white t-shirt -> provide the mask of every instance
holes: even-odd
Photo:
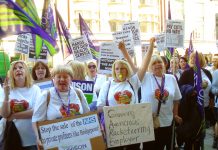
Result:
[[[202,69],[201,72],[202,80],[206,80],[208,84],[208,85],[206,89],[203,89],[204,93],[204,107],[208,107],[209,105],[209,101],[210,99],[209,94],[211,87],[211,81],[210,80],[204,72]]]
[[[180,100],[182,96],[181,95],[177,82],[174,76],[170,74],[165,74],[165,82],[164,89],[168,91],[169,92],[169,96],[168,96],[166,101],[164,105],[162,102],[160,109],[159,115],[160,121],[160,127],[164,127],[169,126],[172,124],[173,116],[173,102],[176,100]],[[155,90],[159,88],[152,73],[148,72],[147,71],[142,82],[141,89],[141,95],[142,97],[141,102],[144,103],[151,103],[152,105],[152,109],[153,113],[157,113],[158,106],[158,102],[159,102],[155,97]],[[162,78],[160,77],[155,76],[159,84],[160,86],[161,84]]]
[[[105,88],[101,88],[97,102],[97,106],[106,106],[106,99],[108,99],[109,106],[115,106],[123,104],[133,104],[138,103],[137,91],[140,86],[140,80],[139,80],[137,75],[133,75],[129,80],[129,81],[133,87],[133,91],[130,85],[127,81],[121,82],[115,82],[114,80],[108,81],[102,86]],[[109,82],[110,84],[110,89],[109,86]],[[108,96],[107,98],[107,94],[108,92]]]
[[[83,93],[80,89],[78,89],[80,93],[82,99],[80,102],[80,100],[76,92],[72,86],[70,92],[71,93],[65,92],[59,92],[61,99],[59,97],[54,87],[53,87],[49,90],[50,92],[50,100],[47,108],[47,91],[44,91],[40,100],[38,101],[37,102],[35,106],[33,115],[32,119],[32,123],[33,122],[48,120],[52,120],[56,119],[61,118],[64,116],[63,113],[63,104],[67,107],[69,106],[69,102],[70,104],[70,108],[72,112],[72,113],[79,114],[83,114],[89,112],[89,107],[85,97]],[[70,102],[69,101],[70,98]]]
[[[29,104],[28,110],[29,109],[33,109],[36,101],[38,101],[39,98],[40,100],[41,91],[39,87],[35,85],[31,86],[33,87],[27,88],[16,88],[10,91],[9,100],[10,101],[13,99],[22,100],[26,100]],[[17,119],[13,120],[17,128],[20,135],[22,141],[22,145],[25,147],[27,146],[36,145],[36,140],[34,132],[32,126],[31,118],[29,119]]]

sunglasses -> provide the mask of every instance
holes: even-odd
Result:
[[[88,65],[88,68],[91,69],[91,68],[95,69],[96,67],[96,65]]]

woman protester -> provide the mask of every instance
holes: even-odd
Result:
[[[51,76],[50,71],[47,65],[48,64],[43,63],[45,62],[39,61],[33,66],[32,71],[32,77],[34,81],[38,81],[48,78],[52,77]]]
[[[137,69],[134,65],[126,49],[125,48],[124,42],[120,42],[119,44],[119,48],[122,52],[124,56],[127,60],[129,62],[127,62],[123,60],[117,60],[113,63],[112,68],[112,75],[113,79],[110,81],[105,82],[102,89],[100,91],[97,104],[98,108],[100,112],[104,106],[113,106],[129,104],[133,104],[138,103],[138,90],[140,86],[143,79],[147,64],[146,63],[144,67]],[[135,150],[139,149],[139,144],[133,144],[126,146],[122,147],[110,148],[111,149],[123,149],[123,148],[131,150],[133,149]],[[150,42],[151,44],[150,49],[149,51],[153,51],[154,43],[154,37]],[[147,57],[152,54],[148,51],[146,57]],[[132,72],[134,72],[138,72],[133,75]],[[134,70],[132,71],[131,67]]]
[[[17,129],[21,139],[23,149],[28,150],[35,150],[37,149],[36,144],[36,140],[32,127],[31,119],[33,114],[33,109],[35,105],[35,102],[39,99],[41,92],[38,86],[33,85],[32,82],[31,74],[30,74],[26,64],[22,61],[16,61],[11,64],[11,66],[4,84],[4,98],[1,115],[9,121],[13,121]],[[14,149],[18,149],[17,145],[11,145],[9,146],[14,146]],[[8,135],[12,137],[14,135]]]
[[[117,60],[113,63],[112,68],[112,74],[113,78],[111,81],[107,81],[105,82],[100,90],[99,96],[97,102],[98,111],[102,112],[103,107],[106,106],[114,106],[139,103],[138,102],[137,91],[139,87],[139,80],[137,76],[135,75],[132,76],[132,72],[131,68],[127,62],[123,60]],[[113,149],[120,150],[124,148],[125,146],[126,150],[130,150],[134,149],[135,150],[139,149],[139,144],[132,144],[132,145],[110,148],[108,149]]]
[[[84,63],[82,62],[76,61],[72,60],[74,61],[71,61],[67,63],[71,68],[73,72],[73,80],[87,81],[86,80],[86,67]],[[97,101],[97,95],[95,91],[93,89],[93,94],[92,103],[89,104],[90,110],[91,111],[96,111],[97,109],[96,105]]]
[[[150,38],[150,47],[148,51],[143,59],[141,67],[138,70],[136,74],[141,82],[141,98],[140,103],[151,103],[152,106],[153,120],[155,124],[154,129],[155,137],[155,141],[147,142],[143,143],[143,149],[148,150],[152,149],[159,150],[163,150],[165,146],[169,150],[171,147],[172,125],[173,118],[176,122],[181,123],[182,121],[181,117],[178,116],[178,109],[179,101],[181,98],[181,94],[176,80],[174,76],[170,74],[165,74],[165,67],[163,61],[161,57],[156,55],[152,56],[155,38]],[[124,56],[128,61],[134,68],[134,65],[124,46],[124,48],[120,48],[120,49]],[[146,72],[148,68],[150,72]]]
[[[34,113],[32,118],[33,126],[37,139],[37,143],[40,147],[42,145],[40,140],[39,138],[38,131],[36,126],[36,122],[41,121],[47,120],[51,120],[82,114],[89,112],[89,109],[88,104],[85,97],[83,93],[80,89],[74,88],[71,86],[71,82],[73,78],[73,73],[70,67],[64,65],[60,65],[55,67],[52,71],[52,75],[54,83],[54,87],[51,88],[48,92],[46,91],[43,93],[41,98],[36,104],[34,109]]]
[[[180,57],[179,60],[179,67],[182,72],[182,73],[187,69],[189,68],[188,62],[186,58],[184,57]]]
[[[86,71],[85,64],[82,62],[77,61],[73,60],[70,61],[66,64],[69,65],[71,68],[73,72],[73,76],[72,76],[73,78],[71,79],[76,80],[85,80],[86,75]]]
[[[93,81],[95,83],[94,88],[94,90],[97,94],[97,96],[103,84],[107,79],[108,78],[104,75],[100,74],[97,73],[97,66],[96,61],[92,60],[92,61],[87,62],[86,67],[87,73],[86,77],[85,77],[87,81]]]
[[[179,61],[178,57],[172,57],[172,59],[170,61],[170,65],[169,72],[174,75],[177,81],[179,81],[180,78],[182,74],[182,70],[180,69],[179,68]]]
[[[104,82],[107,81],[107,77],[105,75],[99,74],[97,72],[97,64],[95,60],[92,60],[86,63],[86,70],[87,74],[85,78],[87,82],[88,81],[93,81],[94,83],[94,87],[93,94],[94,92],[92,103],[88,106],[90,106],[91,111],[96,111],[97,109],[97,98],[99,94],[99,92]]]
[[[203,103],[204,108],[204,112],[206,127],[213,126],[214,126],[216,122],[215,117],[213,112],[214,102],[214,96],[211,92],[212,75],[211,74],[208,70],[204,69],[204,67],[206,64],[205,59],[202,53],[198,53],[198,57],[199,63],[201,70],[202,86],[203,90],[203,94],[204,104]],[[203,120],[202,115],[199,121],[197,119],[199,115],[192,118],[195,119],[195,122],[190,123],[190,124],[189,128],[193,126],[193,124],[196,124],[197,128],[196,126],[195,129],[191,130],[193,131],[197,129],[196,133],[194,136],[196,139],[192,141],[192,140],[187,139],[187,142],[185,142],[185,149],[189,149],[194,146],[197,149],[203,148],[203,140],[205,135],[203,134],[204,130],[201,125],[201,120]],[[196,62],[196,52],[192,52],[189,59],[189,64],[190,68],[184,71],[181,77],[180,78],[179,83],[180,87],[188,85],[194,87],[194,68],[196,65],[195,60]],[[193,92],[193,95],[196,95],[196,92]],[[195,123],[199,122],[198,125]],[[193,107],[192,111],[194,109]],[[215,141],[215,136],[214,139]]]

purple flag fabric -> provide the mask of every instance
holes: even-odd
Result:
[[[0,3],[0,38],[6,37],[7,35],[11,35],[25,33],[31,33],[36,34],[43,38],[43,39],[47,41],[45,42],[50,44],[54,47],[58,46],[57,45],[56,41],[43,30],[32,18],[15,3],[11,0],[1,0]],[[55,53],[54,51],[53,55]]]
[[[46,0],[45,2],[44,0],[44,5],[42,14],[41,27],[54,39],[58,38],[57,37],[57,33],[55,24],[54,19],[53,10],[51,6],[50,0]]]
[[[194,87],[197,92],[197,101],[198,107],[202,117],[204,117],[204,93],[202,87],[202,82],[201,69],[198,56],[198,52],[196,51],[195,65],[194,70]]]
[[[65,58],[69,56],[71,54],[73,54],[73,50],[71,44],[70,45],[70,40],[72,40],[71,34],[70,33],[60,14],[58,11],[56,6],[55,5],[56,19],[56,23],[59,35],[61,47],[62,52],[64,56],[63,57]],[[66,50],[64,48],[65,46]]]
[[[96,48],[93,43],[95,42],[93,41],[97,42],[96,41],[95,39],[94,41],[94,36],[93,34],[88,26],[85,21],[79,13],[80,30],[80,34],[82,35],[85,35],[87,39],[89,44],[90,50],[94,59],[98,60],[100,54],[99,49]]]

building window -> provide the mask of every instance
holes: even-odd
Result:
[[[116,32],[116,22],[112,21],[110,23],[111,32]]]

